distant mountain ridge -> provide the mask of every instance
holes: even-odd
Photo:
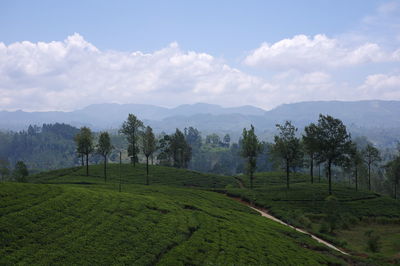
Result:
[[[367,100],[350,102],[342,101],[325,101],[303,102],[281,105],[269,111],[253,106],[244,106],[224,108],[218,105],[201,103],[180,105],[174,108],[168,108],[144,104],[94,104],[81,109],[70,112],[30,112],[18,111],[12,112],[0,111],[0,130],[19,130],[26,129],[29,124],[41,125],[45,123],[51,123],[60,122],[70,124],[77,127],[85,125],[89,126],[96,130],[118,129],[129,113],[133,113],[146,123],[152,126],[156,132],[171,132],[178,128],[182,129],[191,126],[198,128],[203,134],[208,134],[213,132],[221,134],[230,133],[234,138],[239,136],[243,128],[253,124],[259,133],[270,134],[275,130],[275,124],[290,120],[301,130],[306,124],[317,121],[319,113],[328,114],[340,119],[354,131],[362,133],[370,131],[400,129],[400,101]]]

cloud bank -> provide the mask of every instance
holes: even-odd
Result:
[[[400,49],[388,51],[376,44],[368,43],[354,47],[347,47],[338,40],[321,35],[317,35],[311,38],[304,35],[299,35],[270,45],[265,43],[248,55],[244,61],[246,65],[258,68],[274,69],[275,73],[266,78],[248,73],[228,65],[224,60],[205,53],[182,50],[176,42],[166,47],[150,53],[137,52],[102,51],[76,33],[61,41],[31,43],[26,41],[6,45],[0,42],[0,110],[12,110],[21,109],[30,111],[67,110],[81,108],[90,104],[107,102],[126,103],[144,103],[165,106],[174,106],[186,103],[206,102],[229,106],[236,106],[249,104],[269,109],[283,103],[318,100],[400,99],[400,76],[398,70],[387,73],[378,73],[366,75],[357,86],[351,86],[345,82],[338,82],[330,71],[334,68],[386,62],[398,62],[400,58]]]
[[[376,43],[367,43],[353,47],[342,44],[339,40],[319,34],[311,38],[304,35],[297,35],[290,39],[285,39],[272,44],[264,43],[258,48],[253,51],[245,58],[244,63],[250,66],[257,66],[272,69],[285,69],[289,68],[302,69],[309,69],[332,68],[353,66],[370,63],[389,62],[400,62],[400,49],[393,51],[386,51]]]

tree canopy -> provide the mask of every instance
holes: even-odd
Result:
[[[253,186],[254,172],[256,169],[257,165],[257,157],[258,155],[261,151],[262,147],[254,131],[254,127],[252,124],[251,127],[248,131],[245,127],[243,130],[242,137],[242,148],[241,153],[243,157],[247,160],[246,167],[246,171],[249,175],[250,183],[250,187],[252,190]]]

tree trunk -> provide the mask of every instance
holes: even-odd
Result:
[[[105,182],[107,182],[107,157],[108,156],[104,155],[104,174]]]
[[[356,191],[358,191],[358,167],[356,167],[355,170],[355,179]]]
[[[250,188],[252,191],[253,187],[253,172],[254,171],[250,170]]]
[[[84,155],[82,152],[81,157],[81,165],[83,168],[84,164]]]
[[[328,164],[328,172],[329,188],[329,195],[332,195],[331,179],[331,162],[329,159]]]
[[[121,151],[119,152],[120,154],[119,158],[120,156],[119,169],[119,192],[121,192],[122,175],[121,173],[122,157],[122,153]]]
[[[318,169],[319,183],[321,183],[321,165],[319,162],[318,167]]]
[[[397,199],[397,184],[395,181],[394,186],[394,199]]]
[[[146,156],[146,185],[149,185],[149,156]]]
[[[88,159],[89,155],[87,152],[86,157],[86,176],[89,176],[89,168]]]
[[[314,174],[313,167],[313,158],[311,155],[310,166],[310,172],[311,180],[311,184],[313,184],[313,172]]]
[[[290,161],[286,160],[286,177],[287,189],[289,189],[289,162]]]
[[[371,182],[370,169],[370,167],[371,169],[370,164],[368,164],[368,188],[370,192],[371,190]]]

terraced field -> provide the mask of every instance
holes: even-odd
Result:
[[[230,196],[239,197],[256,205],[267,209],[273,215],[291,224],[305,229],[335,244],[347,249],[355,254],[381,259],[388,262],[395,261],[400,262],[400,233],[400,218],[400,201],[367,191],[356,191],[352,188],[337,184],[333,185],[333,196],[329,197],[326,182],[310,184],[308,176],[300,175],[294,176],[289,190],[286,189],[284,174],[280,173],[259,173],[256,177],[255,187],[254,191],[244,188],[239,189],[228,187],[227,192]],[[380,236],[380,250],[376,252],[369,251],[367,246],[368,238],[365,233],[371,230]],[[240,176],[241,183],[246,186],[248,182],[245,176]]]
[[[157,166],[150,165],[149,178],[151,185],[163,185],[179,187],[214,188],[223,188],[228,185],[239,187],[236,181],[233,177],[220,175],[202,173],[169,167]],[[88,184],[93,183],[105,183],[103,175],[103,165],[94,165],[90,167],[90,176],[86,177],[85,169],[81,167],[62,169],[54,171],[46,172],[31,176],[28,182],[37,183],[80,183],[84,182]],[[108,176],[107,183],[119,183],[121,176],[122,184],[146,184],[146,166],[138,163],[135,168],[130,164],[122,164],[121,169],[118,164],[108,164]]]
[[[57,185],[38,184],[0,183],[0,265],[16,264],[27,265],[49,265],[59,264],[66,265],[122,264],[141,265],[247,265],[274,264],[297,265],[342,264],[347,263],[341,256],[305,236],[274,222],[266,220],[245,206],[217,193],[200,190],[176,188],[163,186],[149,186],[124,184],[124,192],[120,193],[113,189],[113,185],[96,185],[61,184]]]

